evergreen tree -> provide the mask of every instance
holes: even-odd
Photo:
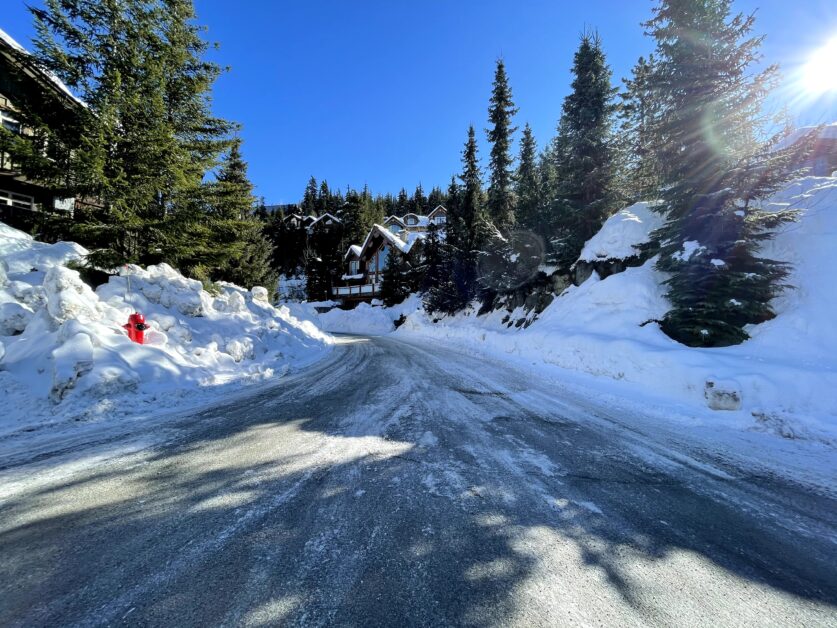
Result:
[[[320,184],[318,195],[317,197],[316,210],[317,215],[322,215],[326,213],[333,213],[331,205],[331,195],[327,181],[323,180]]]
[[[220,278],[245,288],[256,286],[266,287],[271,293],[275,288],[278,275],[273,266],[273,246],[264,233],[262,224],[254,220],[246,220],[240,225],[239,236],[242,245],[240,254],[231,259],[225,267]]]
[[[68,195],[96,201],[78,206],[67,235],[94,249],[88,259],[92,264],[112,266],[128,261],[176,261],[173,250],[184,250],[191,242],[185,234],[199,235],[206,230],[199,224],[206,194],[202,180],[226,145],[231,124],[210,115],[209,94],[221,68],[203,58],[207,48],[194,21],[194,10],[190,0],[124,0],[120,2],[100,2],[92,0],[46,0],[44,9],[32,9],[37,30],[35,62],[65,82],[87,105],[73,123],[47,127],[42,104],[21,102],[21,121],[36,128],[57,158],[51,167],[45,167],[45,160],[26,159],[25,173]],[[199,250],[206,238],[196,237],[194,247]]]
[[[440,187],[434,186],[428,196],[427,207],[429,211],[431,211],[440,205],[444,205],[445,201],[445,197]]]
[[[386,264],[384,269],[381,290],[381,298],[385,306],[391,307],[400,303],[411,293],[410,269],[410,265],[403,255],[391,250],[387,258]]]
[[[247,165],[241,154],[241,138],[236,138],[232,143],[229,151],[220,168],[214,188],[213,201],[213,214],[218,218],[226,220],[244,220],[250,217],[254,207],[253,186],[248,177],[247,170]]]
[[[421,279],[417,289],[426,294],[432,288],[442,282],[444,269],[443,268],[442,247],[443,245],[439,235],[439,226],[432,222],[428,227],[427,235],[424,241],[424,246],[422,252]]]
[[[477,261],[480,254],[479,247],[483,244],[485,236],[481,176],[474,127],[470,126],[466,143],[462,155],[463,170],[459,177],[462,183],[460,187],[452,179],[448,196],[448,220],[445,240],[441,250],[441,281],[431,288],[425,298],[425,305],[430,312],[454,313],[466,307],[476,296],[478,286],[477,277]]]
[[[317,182],[314,176],[311,176],[306,186],[300,206],[300,210],[303,216],[317,215],[319,196]]]
[[[524,128],[520,146],[520,153],[516,177],[517,219],[520,225],[530,230],[534,230],[538,233],[544,233],[539,217],[539,209],[541,201],[540,178],[536,160],[537,154],[537,148],[535,139],[528,122]]]
[[[774,317],[769,301],[780,291],[789,266],[759,256],[759,248],[778,225],[793,219],[793,212],[762,212],[752,202],[769,194],[787,175],[787,163],[766,151],[767,146],[757,140],[763,133],[762,105],[776,79],[776,67],[755,70],[762,38],[751,36],[755,17],[731,13],[731,0],[663,0],[655,9],[654,17],[645,25],[657,43],[652,85],[661,108],[654,130],[654,146],[662,171],[661,208],[667,222],[656,234],[659,241],[659,269],[670,273],[667,296],[672,306],[662,322],[662,330],[676,340],[692,346],[723,346],[743,342],[748,336],[744,326]]]
[[[396,204],[396,208],[395,215],[401,217],[405,214],[410,212],[410,203],[408,195],[405,189],[402,187],[399,192],[397,197]]]
[[[349,245],[362,242],[368,230],[364,217],[364,197],[355,190],[350,189],[347,192],[341,215],[344,239],[340,247],[345,251]]]
[[[642,56],[633,68],[631,78],[623,79],[625,86],[625,92],[621,94],[620,121],[620,145],[625,176],[623,187],[629,200],[650,200],[659,188],[659,166],[656,161],[656,156],[652,143],[652,133],[661,103],[652,90],[652,81],[655,59],[651,54],[647,60]]]
[[[463,254],[473,256],[479,244],[480,222],[483,218],[483,197],[481,172],[479,167],[478,150],[473,126],[470,126],[466,143],[462,158],[463,166],[463,172],[459,177],[462,184],[461,196],[457,205],[457,216],[461,224],[463,240],[455,243],[462,250]]]
[[[566,268],[575,262],[585,242],[599,231],[604,221],[616,208],[618,201],[615,186],[615,153],[611,119],[615,109],[613,101],[615,90],[610,84],[611,72],[606,63],[600,40],[596,34],[584,34],[574,57],[572,91],[564,100],[558,135],[553,145],[558,185],[558,198],[553,202],[552,217],[557,227],[552,236],[556,263]]]
[[[212,187],[211,204],[207,219],[212,230],[217,234],[215,241],[219,251],[216,256],[217,266],[207,271],[212,279],[229,281],[247,288],[257,285],[271,287],[277,276],[272,266],[273,248],[265,233],[264,225],[252,214],[255,200],[252,193],[253,187],[247,173],[247,165],[241,154],[241,140],[237,137],[232,143],[229,151],[221,165],[215,183]],[[187,257],[181,260],[188,268],[190,261]]]
[[[417,186],[412,199],[412,211],[419,215],[425,214],[427,211],[427,199],[425,196],[420,182]]]
[[[498,58],[489,109],[489,122],[493,125],[487,132],[491,148],[489,164],[489,184],[486,208],[489,217],[500,230],[505,230],[514,225],[515,219],[514,211],[515,205],[513,190],[513,174],[512,170],[513,160],[511,153],[512,136],[516,130],[512,125],[512,118],[517,111],[512,100],[512,93],[508,81],[503,60]]]

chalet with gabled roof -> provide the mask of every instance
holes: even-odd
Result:
[[[374,224],[362,245],[351,245],[344,255],[345,271],[341,278],[342,284],[332,288],[332,297],[347,302],[370,300],[380,295],[384,269],[390,255],[399,255],[415,258],[416,254],[420,256],[421,252],[416,249],[426,237],[431,223],[440,227],[440,236],[444,238],[444,229],[447,219],[447,211],[441,204],[428,215],[421,215],[410,213],[402,217],[396,216],[387,217],[383,225]]]
[[[305,218],[312,219],[307,223],[306,227],[309,234],[313,233],[313,231],[321,229],[327,230],[335,227],[341,224],[341,220],[330,213],[325,213],[315,218],[310,216]]]

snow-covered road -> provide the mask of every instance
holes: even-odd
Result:
[[[54,455],[40,447],[28,462],[18,443],[0,455],[0,626],[108,625],[509,625],[532,626],[579,625],[834,625],[837,600],[837,499],[823,486],[803,485],[634,419],[504,366],[434,347],[385,338],[347,338],[327,359],[271,387],[176,421],[137,424],[82,446],[77,439]]]

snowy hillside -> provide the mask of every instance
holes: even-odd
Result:
[[[249,291],[224,283],[218,296],[208,294],[198,281],[187,279],[165,264],[146,268],[128,266],[94,292],[67,263],[83,258],[87,251],[73,243],[42,244],[23,233],[0,223],[0,386],[6,408],[0,420],[0,434],[71,419],[98,420],[209,401],[213,386],[237,381],[266,379],[316,360],[328,351],[333,340],[310,323],[294,318],[285,307],[275,308],[269,303],[267,290],[256,287]],[[142,312],[150,326],[144,346],[131,342],[122,327],[134,310]]]
[[[748,330],[752,338],[740,346],[708,349],[687,348],[666,337],[653,321],[662,317],[668,308],[660,283],[664,278],[653,267],[654,260],[602,280],[595,274],[579,287],[571,287],[553,302],[529,328],[520,330],[502,325],[506,312],[497,312],[478,318],[470,311],[435,323],[423,312],[411,315],[397,334],[427,336],[457,344],[467,350],[496,355],[528,365],[545,363],[623,382],[620,395],[647,395],[694,410],[696,416],[711,416],[726,425],[771,431],[790,437],[806,437],[837,442],[837,330],[833,320],[837,307],[837,282],[833,278],[837,239],[837,179],[812,177],[795,181],[773,197],[768,206],[801,210],[800,222],[787,225],[765,252],[768,256],[793,262],[794,270],[789,282],[794,286],[775,302],[777,318]],[[631,252],[624,245],[645,240],[635,229],[644,224],[649,231],[659,223],[652,218],[634,219],[636,206],[615,215],[584,249],[590,259],[614,256],[612,251]],[[733,410],[711,413],[707,406]]]

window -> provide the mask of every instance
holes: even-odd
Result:
[[[9,115],[9,112],[0,109],[0,125],[7,130],[16,134],[20,134],[21,130],[20,123]],[[10,154],[4,152],[0,152],[0,169],[9,170],[14,170],[15,167]]]
[[[384,270],[389,252],[389,247],[384,246],[379,252],[376,257],[377,261],[377,271],[381,272]]]
[[[417,219],[414,217],[408,217],[405,222],[409,225],[416,225],[417,223]]]
[[[349,274],[351,275],[355,275],[359,273],[359,261],[355,260],[351,260],[349,264]]]
[[[438,225],[440,225],[445,224],[446,220],[446,216],[444,215],[439,215],[434,218],[434,222]]]
[[[4,190],[0,190],[0,206],[10,207],[20,209],[35,210],[34,197],[15,193]]]

